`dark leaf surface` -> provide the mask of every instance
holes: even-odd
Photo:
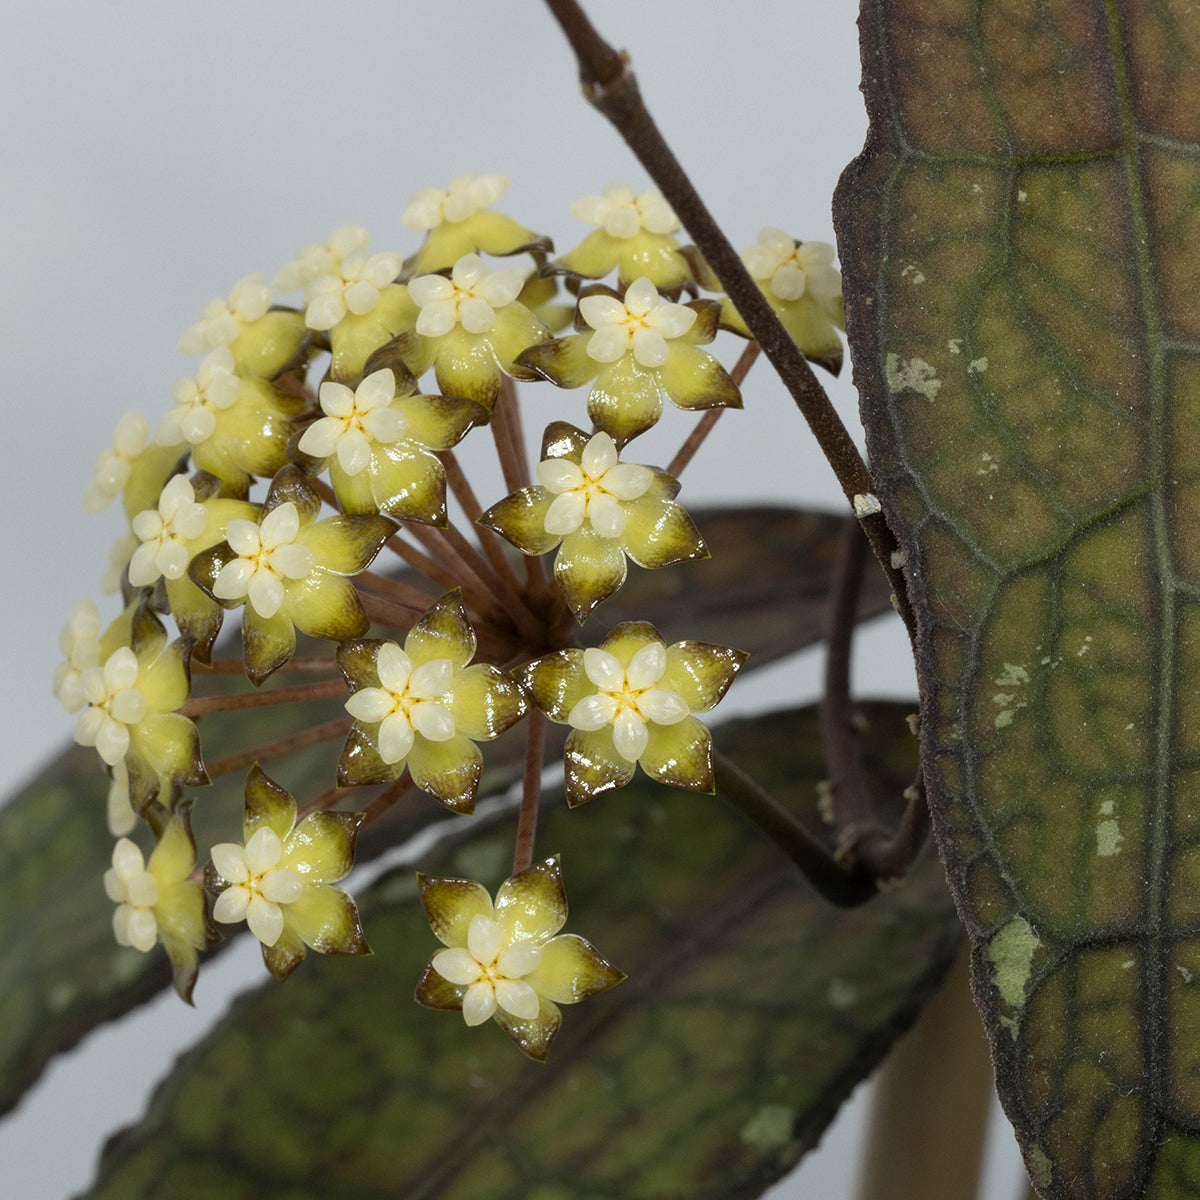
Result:
[[[1200,304],[1196,286],[1200,223],[1200,8],[1173,0],[1052,0],[1034,5],[988,0],[864,0],[861,23],[871,136],[840,186],[837,217],[855,373],[885,506],[907,554],[921,631],[924,760],[940,847],[973,942],[975,990],[989,1028],[1002,1096],[1043,1196],[1099,1200],[1200,1195],[1200,637]]]
[[[556,798],[544,811],[538,854],[561,853],[571,913],[567,928],[587,937],[631,977],[612,991],[564,1010],[564,1026],[545,1066],[525,1061],[492,1024],[468,1030],[457,1013],[417,1009],[411,991],[435,942],[420,911],[412,868],[399,869],[358,898],[375,957],[355,962],[308,960],[285,987],[268,986],[244,996],[210,1038],[185,1057],[154,1098],[146,1120],[109,1143],[92,1200],[147,1200],[185,1195],[194,1200],[354,1200],[398,1196],[434,1200],[735,1199],[757,1195],[810,1147],[853,1085],[870,1069],[939,981],[958,945],[959,928],[937,861],[929,854],[904,886],[857,910],[834,910],[810,894],[788,861],[717,799],[669,791],[641,781],[572,813]],[[815,824],[815,785],[822,772],[813,709],[731,724],[718,737],[729,752]],[[485,826],[422,860],[422,870],[484,879],[491,889],[509,872],[512,820]],[[877,787],[897,792],[911,776],[914,747],[899,705],[869,708],[868,768]]]
[[[91,1028],[134,1007],[170,983],[166,958],[117,948],[111,934],[111,906],[103,894],[102,874],[111,863],[113,842],[103,820],[107,782],[94,751],[71,747],[0,810],[0,1112],[9,1110],[54,1054],[72,1045]],[[697,517],[716,559],[660,572],[635,571],[625,590],[596,617],[597,641],[606,626],[633,615],[654,621],[669,640],[689,636],[750,649],[750,670],[809,644],[821,637],[823,604],[841,519],[827,514],[778,509],[700,511]],[[338,701],[204,716],[199,721],[205,761],[247,749],[343,714]],[[193,823],[202,858],[213,843],[240,838],[245,769],[218,778],[212,787],[198,790]],[[265,764],[272,775],[303,803],[331,786],[343,737]],[[439,804],[414,792],[361,833],[358,856],[362,862],[447,814]],[[481,795],[501,793],[520,775],[524,753],[524,728],[520,725],[487,746]],[[886,588],[880,581],[863,599],[863,617],[888,608]],[[228,687],[229,681],[206,679],[194,676],[196,695]],[[550,753],[561,751],[561,727],[551,728]]]

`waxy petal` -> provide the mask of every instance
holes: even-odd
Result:
[[[478,980],[480,973],[480,965],[473,955],[463,948],[451,948],[436,952],[430,960],[430,964],[441,977],[451,983],[463,986],[469,986]]]
[[[678,723],[668,726],[650,725],[647,745],[639,760],[642,769],[654,779],[670,786],[711,793],[715,790],[712,762],[711,736],[707,728],[694,717],[688,716]]]
[[[362,955],[371,953],[363,933],[357,908],[353,899],[344,890],[326,883],[307,883],[299,897],[284,909],[284,916],[288,930],[296,935],[306,945],[323,954]]]
[[[653,426],[662,414],[662,402],[657,374],[638,366],[630,354],[602,369],[588,397],[588,415],[596,426],[609,434],[619,447]]]
[[[308,814],[286,837],[279,865],[292,870],[307,881],[333,883],[347,876],[354,865],[356,838],[364,817],[363,813],[328,812],[319,811]]]
[[[501,1009],[512,1016],[525,1021],[536,1020],[540,1009],[540,1000],[538,995],[530,985],[522,980],[498,979],[495,984],[495,992],[497,1003]]]
[[[559,1004],[577,1002],[614,986],[625,978],[624,974],[615,968],[586,940],[573,934],[565,934],[554,938],[541,948],[541,961],[538,967],[526,977],[526,981],[543,997]]]
[[[434,742],[423,739],[416,740],[408,759],[408,766],[415,784],[436,798],[453,812],[468,813],[473,811],[482,773],[482,755],[475,743],[463,735],[457,733],[447,740]]]
[[[659,682],[660,686],[679,694],[693,713],[704,713],[713,708],[723,696],[748,656],[745,652],[731,648],[686,639],[667,648],[667,668]]]
[[[426,611],[410,631],[405,640],[405,651],[414,664],[419,665],[437,658],[448,658],[455,669],[466,666],[474,655],[477,641],[466,616],[460,594],[457,589],[446,593]]]
[[[550,1046],[561,1025],[561,1012],[552,1001],[541,996],[537,1016],[531,1020],[513,1016],[500,1007],[493,1014],[498,1024],[523,1053],[536,1061],[544,1061],[549,1053]]]
[[[670,400],[678,407],[691,410],[719,407],[742,408],[742,400],[739,390],[723,367],[711,354],[694,346],[672,342],[666,363],[657,369],[657,378]]]
[[[501,930],[505,945],[524,942],[540,945],[560,931],[567,918],[568,908],[562,882],[561,861],[555,856],[536,863],[505,881],[497,891],[495,901],[495,919]]]
[[[481,515],[478,522],[494,530],[527,555],[540,555],[555,547],[561,541],[560,536],[547,531],[545,523],[547,513],[554,499],[553,494],[544,487],[532,486],[510,494]]]
[[[491,740],[509,728],[525,715],[530,706],[523,692],[505,672],[489,664],[474,664],[456,672],[451,691],[443,700],[452,715],[457,731],[474,741]]]
[[[568,723],[571,710],[586,695],[592,694],[596,690],[584,671],[582,650],[573,649],[555,652],[514,669],[512,673],[515,680],[530,693],[538,707],[553,721],[562,724]]]
[[[634,775],[636,764],[619,756],[614,745],[611,726],[589,732],[574,729],[568,737],[564,754],[565,782],[568,804],[573,807],[627,784]]]
[[[478,914],[492,917],[494,911],[491,898],[487,890],[478,882],[457,878],[433,877],[418,873],[417,877],[419,897],[434,934],[445,946],[465,948],[467,944],[467,934],[472,918]]]
[[[629,558],[643,568],[658,568],[679,562],[708,557],[707,548],[697,528],[684,508],[672,501],[645,495],[641,500],[626,507],[627,519],[622,538],[622,544]]]
[[[625,555],[618,540],[604,537],[588,524],[564,538],[555,562],[555,578],[563,589],[568,605],[581,624],[598,604],[618,590],[625,580],[627,572]]]

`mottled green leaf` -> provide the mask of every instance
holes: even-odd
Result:
[[[858,909],[836,911],[808,891],[787,859],[716,799],[669,791],[642,781],[571,813],[557,799],[544,809],[538,854],[561,853],[571,913],[568,923],[631,976],[614,990],[564,1010],[564,1026],[545,1066],[525,1061],[492,1024],[469,1031],[457,1013],[421,1011],[410,996],[434,941],[417,903],[412,868],[392,873],[358,899],[376,956],[352,963],[309,959],[285,987],[267,986],[243,998],[215,1033],[186,1057],[155,1096],[146,1120],[109,1143],[93,1200],[146,1200],[186,1195],[192,1200],[420,1197],[440,1200],[727,1199],[756,1196],[810,1147],[854,1084],[869,1071],[939,980],[959,944],[959,927],[935,858],[929,854],[905,886]],[[815,825],[816,783],[823,770],[812,709],[726,725],[717,740]],[[492,888],[507,874],[512,848],[512,814],[421,860],[422,870],[481,878]],[[914,747],[898,705],[870,709],[869,765],[875,785],[898,794],[911,773]]]
[[[8,1111],[53,1055],[70,1046],[95,1025],[127,1011],[170,983],[165,956],[119,949],[111,936],[111,909],[100,882],[114,846],[103,820],[107,782],[94,751],[72,747],[0,810],[0,1032],[0,1112]],[[656,622],[666,636],[727,642],[753,651],[748,670],[809,644],[821,636],[823,602],[841,520],[829,514],[754,509],[705,511],[697,516],[717,560],[661,572],[636,572],[621,595],[610,602],[613,623],[632,614]],[[261,708],[200,718],[203,752],[208,762],[345,714],[336,700],[285,709]],[[193,823],[202,857],[213,843],[240,837],[244,768],[197,792]],[[270,773],[304,802],[334,782],[341,738],[268,762]],[[363,831],[358,845],[362,862],[446,814],[438,804],[415,792]],[[506,790],[524,767],[524,728],[519,726],[487,746],[482,795]],[[876,586],[862,600],[863,617],[887,608],[886,587]],[[231,680],[194,676],[197,695],[230,688]],[[562,728],[551,729],[550,753],[561,752]],[[301,653],[324,652],[315,643]]]
[[[923,754],[934,817],[956,897],[974,943],[975,987],[992,1040],[1001,1094],[1043,1196],[1097,1200],[1200,1195],[1200,557],[1195,518],[1200,511],[1200,9],[1179,0],[981,0],[864,0],[861,25],[871,131],[865,154],[846,172],[837,202],[848,324],[871,453],[887,512],[907,554],[919,629]]]

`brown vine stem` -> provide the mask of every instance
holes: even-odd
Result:
[[[645,106],[627,56],[611,47],[596,31],[576,0],[545,0],[576,55],[585,98],[606,117],[629,146],[677,214],[800,409],[864,529],[896,597],[896,606],[911,636],[915,636],[915,626],[895,539],[878,505],[873,479],[858,449],[808,363],[779,320],[694,188]]]
[[[781,805],[759,784],[714,747],[713,762],[718,794],[732,804],[790,857],[805,878],[821,896],[839,907],[854,907],[871,899],[877,892],[874,880],[863,871],[844,867]]]
[[[190,698],[178,710],[185,718],[216,712],[238,710],[273,705],[295,703],[344,695],[348,690],[343,678],[266,691]]]
[[[536,707],[530,713],[523,788],[513,865],[513,875],[526,870],[532,865],[541,793],[541,776],[543,771],[547,724],[545,715]]]
[[[833,812],[838,831],[838,860],[859,865],[878,880],[901,876],[923,846],[929,827],[929,816],[920,769],[913,785],[903,793],[907,804],[900,826],[894,831],[879,821],[862,766],[856,717],[850,689],[851,653],[868,543],[858,522],[847,518],[840,541],[830,597],[824,691],[820,709],[821,738],[831,785]]]
[[[289,736],[244,751],[229,755],[206,764],[206,771],[210,779],[251,766],[255,763],[283,756],[319,743],[346,735],[353,723],[353,717],[347,716],[339,717]]]
[[[686,439],[666,469],[666,473],[677,479],[683,470],[688,465],[726,409],[722,408],[714,408],[707,411]],[[739,389],[753,364],[759,356],[760,348],[757,342],[752,341],[746,346],[730,374],[731,379]]]

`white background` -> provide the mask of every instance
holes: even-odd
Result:
[[[570,248],[587,230],[569,215],[569,203],[615,180],[646,187],[646,178],[615,134],[580,98],[572,57],[546,12],[536,0],[317,4],[307,0],[185,4],[123,0],[45,0],[6,11],[6,65],[0,81],[2,324],[10,372],[2,403],[8,519],[2,523],[5,613],[3,650],[9,684],[0,730],[9,792],[69,738],[72,723],[49,694],[58,632],[79,597],[96,598],[109,544],[124,530],[117,511],[85,518],[79,502],[94,461],[124,410],[139,407],[154,426],[168,404],[171,380],[196,368],[173,347],[203,303],[252,270],[271,274],[300,248],[353,219],[372,230],[372,248],[411,252],[418,240],[398,222],[410,193],[470,170],[507,173],[513,186],[497,207]],[[833,240],[828,206],[837,175],[862,146],[865,130],[851,5],[608,0],[592,6],[606,36],[631,50],[647,101],[719,221],[740,247],[771,223],[806,239]],[[148,1089],[180,1050],[220,1014],[227,996],[260,978],[256,952],[245,946],[202,977],[195,1013],[168,996],[59,1061],[0,1131],[0,1154],[12,1192],[26,1200],[53,1200],[86,1187],[104,1133],[140,1115]],[[771,499],[836,508],[841,494],[789,401],[761,364],[746,389],[746,414],[728,415],[686,475],[684,498]],[[855,1121],[844,1121],[781,1194],[841,1200],[852,1192]],[[874,695],[915,695],[902,640],[886,621],[859,642],[858,686]],[[811,656],[736,690],[727,707],[748,710],[815,696],[816,662]],[[675,412],[640,445],[649,461],[665,461],[691,424]],[[992,1165],[986,1196],[1015,1196],[1016,1171],[1010,1151]],[[848,422],[857,422],[848,374],[830,389]]]

